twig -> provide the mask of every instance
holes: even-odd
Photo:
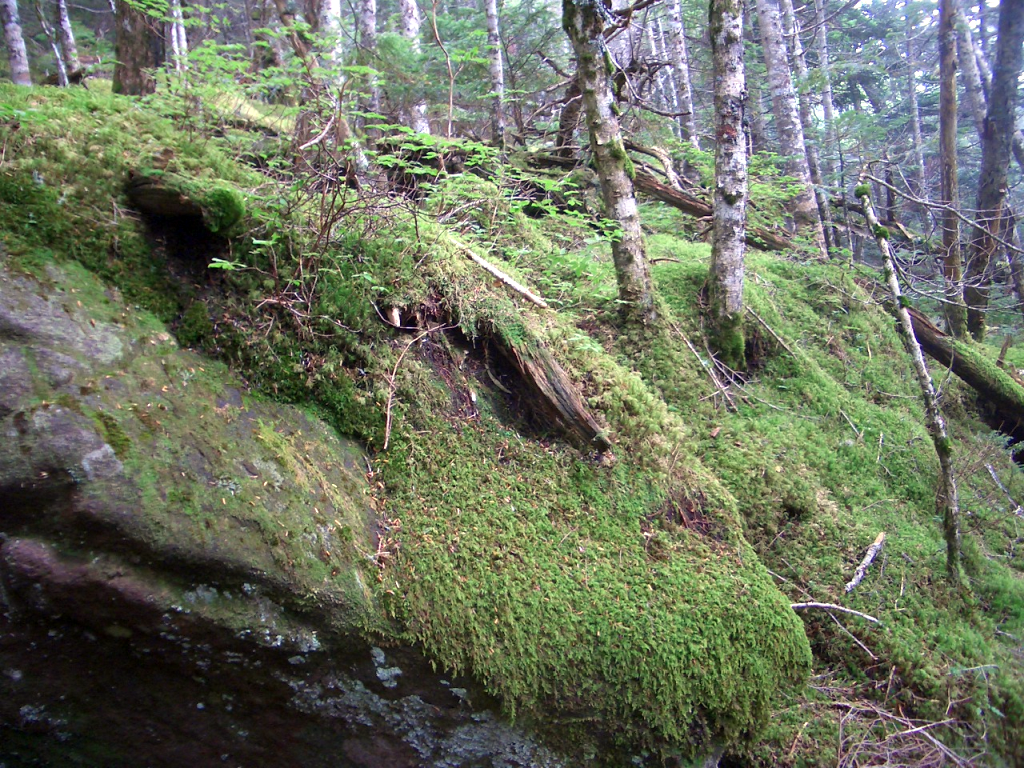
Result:
[[[793,603],[790,607],[794,610],[800,610],[812,608],[827,610],[833,610],[854,615],[874,623],[883,624],[880,620],[867,614],[835,604],[815,602],[806,602],[804,603]]]
[[[323,131],[317,136],[299,147],[299,151],[304,151],[314,146],[322,141],[329,133],[335,122],[336,114],[332,114],[332,115]]]
[[[472,261],[506,285],[522,295],[530,301],[543,309],[550,309],[549,305],[541,298],[475,253],[467,246],[452,238],[453,243],[463,250]]]
[[[712,367],[707,364],[687,337],[677,325],[673,324],[670,327],[677,333],[700,363],[702,367],[708,374],[715,386],[723,396],[726,402],[727,409],[734,412],[738,410],[733,402],[730,394],[724,384],[722,383]]]
[[[773,337],[787,352],[794,357],[798,357],[792,350],[774,330],[768,325],[766,321],[762,318],[748,306],[745,310],[760,323]]]
[[[836,623],[840,630],[854,641],[873,661],[877,661],[878,657],[857,638],[833,615],[829,613],[830,618]]]
[[[857,568],[852,579],[845,586],[845,592],[849,593],[861,583],[869,567],[884,546],[886,536],[884,532],[880,532],[876,538],[873,544],[869,547],[865,556],[860,564]]]
[[[851,420],[843,410],[839,408],[839,412],[851,427],[857,436],[859,441],[863,439],[863,435],[856,427]]]
[[[1005,486],[1000,480],[993,467],[989,464],[984,464],[993,480],[1004,494],[1009,502],[1015,507],[1012,511],[1013,514],[1024,518],[1024,509],[1014,500]]]
[[[389,387],[389,391],[386,406],[385,438],[383,445],[383,450],[387,450],[389,442],[392,426],[392,408],[394,396],[397,388],[395,381],[398,369],[405,356],[412,347],[416,343],[423,338],[433,332],[451,329],[456,326],[436,326],[438,327],[428,329],[419,334],[410,341],[399,356],[396,362],[388,381]]]

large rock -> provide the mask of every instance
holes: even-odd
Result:
[[[66,265],[37,278],[0,270],[0,664],[0,765],[171,766],[543,766],[560,764],[553,754],[494,714],[494,703],[470,682],[438,676],[417,650],[388,641],[388,629],[372,601],[377,535],[362,453],[301,410],[253,398],[217,364],[179,348],[158,324],[124,304],[78,267]]]

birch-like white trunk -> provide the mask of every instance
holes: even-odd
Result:
[[[422,20],[417,0],[399,0],[399,6],[402,36],[409,42],[410,48],[417,57],[421,54],[421,40],[420,40]],[[430,134],[430,125],[427,116],[427,104],[424,97],[417,95],[409,109],[410,127],[417,133]]]
[[[577,75],[584,105],[595,169],[600,180],[606,216],[619,228],[612,240],[612,251],[622,315],[627,322],[652,323],[657,320],[651,277],[646,255],[631,175],[632,167],[623,145],[610,82],[606,48],[603,43],[605,28],[603,16],[589,0],[563,0],[563,27],[571,42],[577,62]]]
[[[743,124],[744,104],[746,93],[743,53],[743,0],[711,0],[709,14],[714,73],[714,100],[716,149],[712,252],[708,280],[708,297],[711,308],[714,344],[726,364],[738,369],[744,366],[743,294],[747,189],[747,160]]]
[[[181,4],[181,0],[169,0],[169,13],[171,20],[169,24],[170,39],[174,66],[176,71],[181,72],[187,68],[188,45],[187,36]]]
[[[57,69],[57,78],[59,86],[65,87],[69,86],[68,70],[54,28],[50,24],[43,9],[41,0],[35,0],[34,7],[40,26],[53,52]]]
[[[952,448],[944,420],[939,407],[938,398],[919,343],[914,333],[910,314],[905,305],[895,268],[892,252],[885,229],[881,227],[872,205],[866,176],[862,175],[857,188],[868,224],[882,253],[885,278],[889,290],[893,313],[898,321],[898,329],[915,371],[925,410],[925,422],[940,464],[938,491],[936,495],[936,510],[943,523],[947,552],[947,573],[951,581],[958,582],[960,576],[961,542],[958,495],[952,459]]]
[[[694,114],[688,56],[685,38],[685,28],[682,16],[680,0],[669,0],[668,5],[669,41],[669,51],[678,105],[678,111],[682,113],[678,120],[684,141],[688,141],[699,149],[699,141]]]
[[[17,85],[32,86],[27,51],[20,22],[17,0],[0,0],[0,21],[2,21],[12,81]]]
[[[377,43],[377,0],[359,0],[357,19],[357,24],[359,39],[359,62],[365,66],[376,68]],[[379,85],[375,76],[370,76],[367,81],[368,93],[363,105],[365,110],[374,113],[379,112],[380,98]]]
[[[815,46],[818,59],[818,67],[822,78],[822,92],[821,97],[826,143],[833,148],[838,148],[838,139],[835,132],[835,111],[831,80],[830,62],[827,38],[827,21],[824,13],[823,0],[814,0],[815,20]],[[837,171],[835,163],[830,152],[823,152],[823,169],[828,179],[834,179]]]
[[[805,231],[822,257],[827,258],[823,228],[813,193],[807,160],[804,136],[781,23],[779,6],[775,0],[757,0],[758,19],[772,100],[780,151],[787,174],[795,179],[798,190],[789,209],[798,228]]]
[[[487,29],[488,56],[492,93],[492,139],[497,146],[504,147],[505,143],[506,120],[504,107],[505,85],[502,47],[500,33],[497,0],[484,0]]]
[[[657,104],[663,111],[671,113],[678,112],[678,97],[673,79],[663,68],[658,71],[654,84],[656,93],[658,97]],[[646,24],[647,36],[652,58],[655,62],[663,62],[667,60],[667,47],[665,43],[661,20],[656,18]],[[673,121],[672,126],[673,134],[678,137],[680,133],[678,122]]]
[[[82,67],[78,54],[76,42],[71,24],[66,0],[56,0],[57,31],[65,62],[70,73],[78,72]]]
[[[792,40],[792,59],[796,77],[796,86],[798,98],[800,119],[805,141],[806,158],[820,220],[823,225],[826,246],[830,248],[831,215],[830,204],[824,188],[816,133],[813,116],[813,108],[808,88],[809,74],[801,38],[801,28],[793,9],[792,0],[780,0],[786,38]]]

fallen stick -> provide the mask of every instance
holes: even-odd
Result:
[[[815,602],[806,602],[804,603],[793,603],[790,607],[794,610],[800,610],[814,608],[831,611],[837,611],[854,615],[871,622],[880,624],[882,623],[879,619],[864,613],[848,608],[834,604]]]
[[[475,253],[467,246],[452,237],[453,243],[467,254],[468,258],[500,281],[543,309],[550,309],[549,305],[543,299]]]
[[[856,570],[852,579],[845,586],[845,592],[849,593],[861,583],[869,567],[884,546],[885,538],[885,532],[879,533],[874,542],[868,549],[864,558]]]

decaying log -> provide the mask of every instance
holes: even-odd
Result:
[[[909,311],[915,335],[924,351],[941,365],[949,369],[978,393],[980,397],[995,410],[996,429],[1019,438],[1024,436],[1024,388],[1005,371],[1000,369],[979,350],[969,343],[956,341],[936,327],[928,318],[912,307]]]
[[[540,346],[529,348],[524,345],[514,345],[495,334],[494,339],[501,352],[522,377],[541,420],[552,424],[585,448],[607,451],[612,445],[585,405],[576,387],[548,350]]]
[[[144,214],[158,216],[200,218],[205,228],[216,234],[224,233],[240,220],[245,212],[244,200],[239,192],[222,183],[191,180],[173,173],[160,172],[139,172],[131,171],[126,187],[126,193],[132,205]]]
[[[634,180],[636,189],[687,214],[703,218],[712,216],[712,206],[707,202],[681,191],[676,190],[659,182],[653,177],[641,171],[637,171]],[[759,250],[781,251],[793,247],[789,239],[777,233],[761,228],[747,228],[746,244]]]
[[[883,549],[885,540],[885,532],[879,533],[874,542],[868,549],[866,554],[862,561],[855,571],[853,578],[845,585],[845,592],[849,593],[861,583],[868,569],[880,551]]]

